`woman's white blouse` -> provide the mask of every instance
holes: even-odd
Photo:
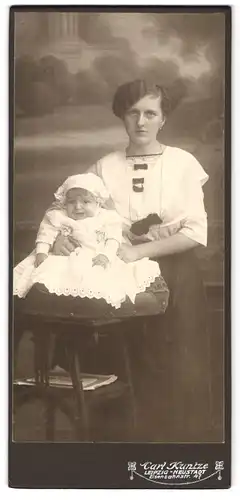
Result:
[[[141,219],[151,213],[157,213],[163,221],[161,227],[169,235],[179,232],[205,246],[207,245],[207,216],[204,205],[204,196],[202,187],[207,181],[209,177],[200,164],[192,154],[178,148],[167,146],[162,155],[157,156],[154,162],[149,162],[147,170],[134,170],[134,162],[138,163],[136,156],[133,163],[126,158],[124,152],[119,151],[111,153],[100,160],[89,170],[102,178],[114,202],[117,212],[129,223]],[[132,179],[138,177],[144,178],[144,192],[134,192],[132,186]],[[144,163],[148,163],[146,158]]]

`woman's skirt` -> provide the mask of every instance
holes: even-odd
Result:
[[[193,250],[183,253],[165,257],[159,260],[163,276],[169,288],[170,294],[168,307],[164,315],[148,318],[147,326],[141,335],[141,344],[139,336],[132,336],[131,343],[133,365],[135,369],[135,385],[137,390],[140,407],[142,426],[142,436],[144,440],[174,442],[196,442],[211,441],[212,431],[212,368],[210,362],[210,332],[208,327],[206,295],[197,258]]]

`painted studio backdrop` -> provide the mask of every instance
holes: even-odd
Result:
[[[229,168],[224,163],[224,129],[225,53],[224,14],[126,13],[92,13],[48,12],[15,12],[14,74],[15,108],[14,139],[14,208],[15,260],[19,261],[33,247],[35,233],[27,230],[36,230],[46,209],[51,204],[55,190],[68,175],[80,173],[108,152],[124,147],[127,141],[123,128],[111,110],[112,97],[118,85],[135,78],[148,75],[167,87],[173,109],[161,134],[161,142],[182,148],[192,153],[200,162],[211,178],[204,188],[205,202],[209,223],[208,248],[198,252],[207,285],[217,291],[218,303],[212,314],[215,327],[211,339],[216,367],[215,385],[216,428],[222,429],[222,386],[223,382],[222,339],[223,320],[222,301],[223,292],[224,186],[224,168]],[[23,238],[24,230],[29,237]]]

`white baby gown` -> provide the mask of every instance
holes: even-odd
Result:
[[[137,294],[144,291],[161,274],[158,263],[145,258],[131,263],[125,263],[114,254],[108,253],[106,245],[107,240],[114,239],[121,243],[122,228],[119,222],[119,216],[113,211],[101,209],[96,216],[76,221],[67,217],[62,211],[56,210],[48,212],[48,221],[56,230],[55,238],[59,231],[69,234],[79,242],[79,247],[68,256],[57,256],[50,253],[47,258],[39,267],[35,268],[34,264],[36,255],[36,249],[14,268],[13,279],[13,294],[21,298],[25,297],[28,292],[35,283],[43,284],[49,292],[58,295],[103,299],[109,304],[116,308],[120,308],[127,296],[134,304]],[[108,256],[109,262],[106,269],[100,266],[93,266],[92,259],[99,254]]]

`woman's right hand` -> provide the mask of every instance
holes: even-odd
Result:
[[[138,235],[134,235],[136,234],[130,232],[128,235],[128,237],[130,241],[133,245],[136,244],[147,242],[151,241],[151,237],[150,239],[149,234]]]
[[[181,229],[181,227],[180,223],[175,223],[170,225],[162,227],[162,225],[154,225],[150,226],[148,234],[149,239],[155,241],[153,240],[158,240],[166,238],[175,234]]]
[[[78,247],[80,246],[78,242],[71,236],[66,236],[62,234],[59,234],[56,239],[52,249],[52,253],[55,255],[59,255],[68,256]]]

